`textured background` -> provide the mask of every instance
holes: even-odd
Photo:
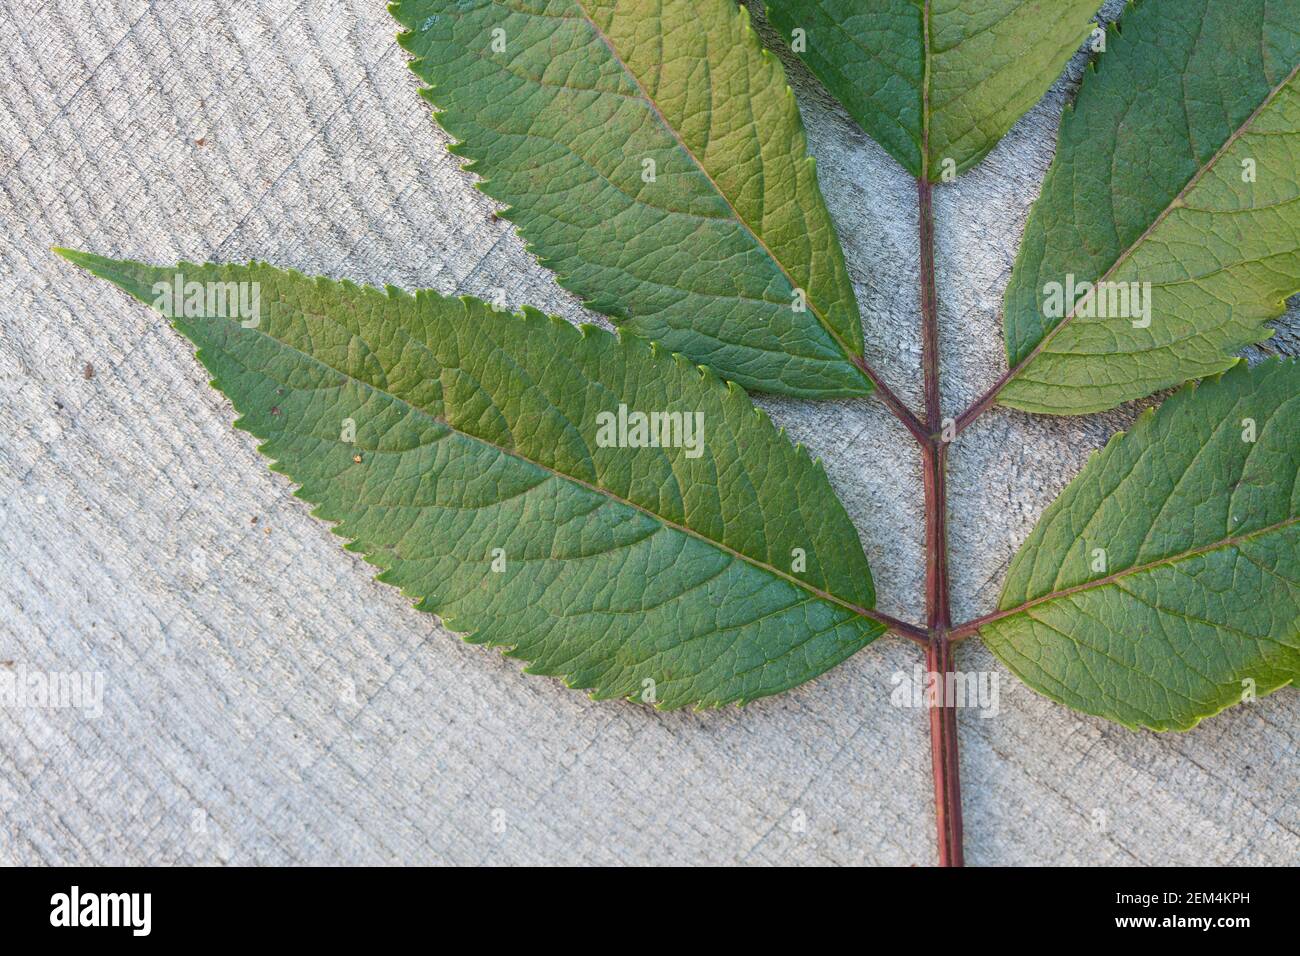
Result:
[[[525,301],[572,319],[592,319],[537,265],[446,151],[381,4],[370,0],[0,0],[0,667],[104,673],[103,713],[0,707],[0,863],[252,863],[256,862],[927,863],[933,859],[933,815],[925,712],[889,705],[892,676],[920,660],[911,644],[886,638],[810,685],[737,711],[661,714],[625,703],[594,703],[489,651],[462,644],[380,584],[266,467],[179,337],[155,315],[48,253],[52,243],[152,261],[261,259],[310,273]],[[1296,762],[1300,694],[1285,692],[1216,717],[1187,735],[1140,734],[1072,713],[1024,689],[973,640],[959,647],[958,668],[1000,673],[1000,715],[961,714],[968,861],[975,863],[1295,863],[1300,849]],[[947,408],[955,412],[995,378],[1004,363],[997,309],[1027,211],[1050,159],[1061,105],[1083,67],[1077,58],[1061,83],[978,168],[938,193],[939,269]],[[786,57],[862,305],[869,360],[919,405],[915,197],[911,181]],[[996,410],[955,449],[951,482],[955,615],[991,610],[1005,565],[1044,507],[1135,408],[1084,420],[1047,420]],[[761,403],[822,458],[869,551],[884,611],[916,617],[921,590],[919,470],[908,439],[875,402]],[[1294,353],[1300,320],[1293,308],[1276,342]]]

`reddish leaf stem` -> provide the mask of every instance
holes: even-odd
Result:
[[[926,515],[926,558],[927,670],[932,674],[940,675],[929,703],[939,865],[944,866],[963,866],[962,830],[955,701],[948,695],[953,673],[946,520],[946,470],[947,448],[943,435],[939,381],[940,359],[937,299],[934,265],[934,222],[931,184],[924,176],[918,180],[920,287],[922,350],[927,438],[921,445]]]
[[[929,634],[928,629],[922,628],[875,610],[868,612],[863,612],[863,615],[877,621],[899,635],[907,638],[923,647],[929,645]]]
[[[884,403],[888,410],[896,416],[918,442],[924,444],[929,441],[929,433],[917,417],[885,383],[881,377],[861,357],[850,357],[853,362],[873,383],[877,397]]]
[[[938,862],[942,867],[959,867],[964,865],[960,790],[958,766],[957,708],[944,705],[948,698],[948,675],[953,671],[952,644],[946,640],[933,640],[927,651],[927,670],[931,673],[945,675],[943,684],[938,686],[937,701],[931,701],[930,716],[932,762],[934,770],[935,808],[938,837]]]

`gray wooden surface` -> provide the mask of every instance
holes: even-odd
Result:
[[[925,712],[889,704],[894,675],[919,661],[912,645],[886,638],[810,685],[737,711],[661,714],[625,703],[595,703],[496,654],[453,639],[372,576],[266,467],[181,340],[157,316],[49,254],[52,243],[153,261],[262,259],[311,273],[490,296],[591,320],[524,251],[520,241],[449,155],[409,72],[382,4],[368,0],[0,0],[0,669],[102,674],[100,711],[0,706],[0,863],[927,863],[933,860],[933,822]],[[976,641],[959,647],[958,667],[1001,675],[998,716],[962,713],[960,742],[970,863],[1296,863],[1298,694],[1287,691],[1212,719],[1185,736],[1135,733],[1069,712],[1018,685]],[[995,377],[1003,362],[997,307],[1028,207],[1049,161],[1067,79],[981,165],[937,198],[946,403],[956,411]],[[788,59],[787,63],[862,302],[870,358],[903,393],[918,401],[914,190],[904,174]],[[952,542],[958,617],[991,609],[1005,564],[1046,504],[1134,409],[1080,421],[995,412],[953,453]],[[921,582],[919,469],[906,437],[876,403],[762,401],[793,436],[821,455],[868,548],[885,611],[917,616]],[[1299,323],[1293,308],[1278,339],[1294,351]]]

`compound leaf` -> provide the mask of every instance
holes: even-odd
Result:
[[[1129,11],[1062,123],[1057,154],[1029,220],[1005,299],[1005,338],[1013,375],[996,396],[1002,404],[1033,412],[1076,414],[1101,410],[1228,368],[1241,348],[1271,335],[1266,323],[1284,312],[1286,297],[1300,288],[1300,0],[1145,0]]]
[[[1024,113],[1042,97],[1094,26],[1089,19],[1098,7],[1098,0],[895,0],[765,0],[769,17],[814,73],[862,127],[914,176],[938,182],[947,168],[955,175],[978,163]]]
[[[665,707],[742,702],[793,687],[839,662],[884,632],[872,615],[874,587],[855,531],[819,465],[785,439],[739,388],[642,339],[573,326],[530,309],[509,317],[474,299],[375,289],[281,271],[265,265],[181,265],[164,269],[60,249],[67,258],[151,304],[168,309],[167,291],[181,284],[187,303],[173,324],[198,346],[198,356],[242,416],[236,424],[264,441],[260,449],[298,485],[302,496],[394,584],[474,642],[509,647],[537,673],[556,675],[600,697],[637,696]],[[658,414],[640,431],[635,413]]]
[[[862,338],[857,305],[837,237],[820,193],[796,104],[778,61],[758,43],[745,12],[729,0],[663,3],[658,0],[537,0],[528,4],[497,0],[402,0],[389,8],[407,30],[400,36],[442,124],[486,192],[503,204],[530,247],[587,306],[749,388],[810,398],[862,395],[872,388],[861,366]]]
[[[988,648],[1031,687],[1067,705],[1135,727],[1185,729],[1245,697],[1266,694],[1300,676],[1300,363],[1274,360],[1251,369],[1243,363],[1216,380],[1183,388],[1157,410],[1143,413],[1129,434],[1114,437],[1048,509],[1011,564],[999,605],[1003,614],[980,629]]]

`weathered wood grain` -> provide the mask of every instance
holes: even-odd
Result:
[[[101,715],[36,707],[0,708],[0,863],[646,862],[928,863],[934,854],[927,728],[923,712],[889,705],[893,675],[919,662],[912,646],[885,639],[810,686],[738,711],[663,714],[619,703],[594,703],[491,652],[461,644],[372,576],[261,461],[181,339],[145,310],[48,253],[54,243],[154,261],[255,259],[360,281],[491,295],[590,320],[533,260],[450,156],[404,63],[382,4],[368,0],[0,1],[0,660],[31,670],[102,672],[106,688]],[[959,648],[958,667],[1002,674],[999,716],[961,719],[969,862],[1294,864],[1300,846],[1296,798],[1299,695],[1288,691],[1208,721],[1190,735],[1139,734],[1070,713],[1022,688],[974,641]],[[980,167],[937,195],[946,403],[956,411],[993,380],[1003,361],[997,309],[1026,213],[1047,166],[1067,80]],[[861,299],[870,359],[905,396],[918,400],[914,189],[903,173],[786,59]],[[1044,506],[1133,410],[1076,421],[994,412],[954,452],[951,498],[957,617],[989,610],[1006,563]],[[885,611],[914,617],[921,591],[919,474],[905,437],[874,403],[763,402],[793,435],[821,455],[868,548]],[[1294,349],[1300,324],[1293,308],[1279,340]]]

